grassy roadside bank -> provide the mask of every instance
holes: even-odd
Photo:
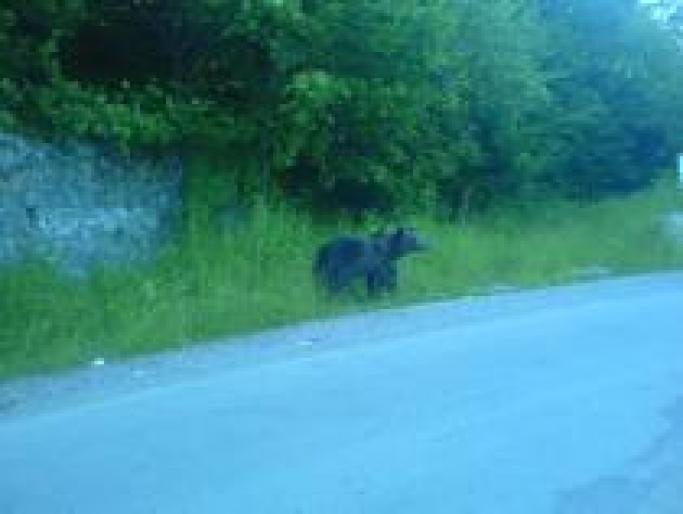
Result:
[[[619,274],[683,267],[683,248],[677,246],[662,232],[659,217],[668,210],[683,208],[683,196],[668,188],[660,188],[630,197],[587,206],[560,204],[533,206],[533,216],[509,209],[455,225],[421,219],[412,222],[433,243],[433,250],[402,262],[400,291],[394,296],[370,301],[348,298],[332,301],[316,295],[310,274],[310,259],[317,245],[328,235],[343,230],[338,226],[317,226],[309,218],[284,207],[257,206],[246,222],[222,234],[199,223],[177,247],[167,249],[154,263],[143,268],[126,270],[100,270],[83,280],[72,281],[59,277],[42,264],[29,265],[0,271],[0,379],[87,363],[96,358],[112,359],[169,348],[191,341],[201,341],[332,314],[440,298],[481,293],[501,285],[528,287],[580,280],[582,271],[600,269]]]

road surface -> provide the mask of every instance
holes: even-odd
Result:
[[[143,362],[98,366],[69,376],[5,384],[0,389],[0,473],[0,512],[4,514],[403,514],[674,514],[683,512],[683,273],[668,273],[419,306],[310,324],[271,333],[263,340],[206,347]]]

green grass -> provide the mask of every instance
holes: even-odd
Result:
[[[577,270],[599,265],[621,274],[682,267],[683,251],[663,235],[657,218],[668,209],[683,208],[682,195],[663,187],[631,197],[587,206],[560,203],[529,206],[523,210],[508,208],[482,218],[451,224],[422,219],[409,220],[433,243],[432,251],[411,257],[401,263],[401,283],[398,295],[370,301],[353,295],[332,301],[315,291],[310,271],[311,257],[317,245],[330,235],[346,228],[341,224],[321,226],[291,208],[259,205],[252,209],[247,220],[230,231],[219,232],[200,220],[176,246],[165,250],[154,263],[137,269],[97,270],[85,279],[73,280],[58,277],[49,267],[35,263],[0,272],[0,378],[59,369],[84,363],[100,357],[108,360],[175,347],[185,343],[217,338],[343,312],[370,309],[431,299],[483,293],[495,285],[527,287],[576,281]]]

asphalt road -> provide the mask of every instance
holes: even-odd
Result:
[[[66,377],[2,385],[6,406],[0,420],[0,513],[7,514],[385,514],[674,514],[683,512],[683,273],[670,273],[436,304],[364,315],[277,331],[255,344],[216,345],[139,364],[105,365]]]

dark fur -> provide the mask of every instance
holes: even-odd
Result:
[[[379,232],[369,236],[339,236],[325,243],[318,251],[314,262],[313,271],[318,281],[331,293],[337,293],[346,288],[357,278],[365,281],[368,294],[373,295],[383,290],[394,291],[398,281],[396,264],[399,258],[416,251],[424,250],[426,246],[412,229],[400,228],[392,232]]]

